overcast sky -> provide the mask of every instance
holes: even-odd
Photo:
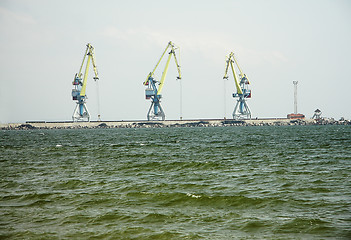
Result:
[[[180,0],[176,1],[156,0],[111,1],[33,0],[0,0],[0,71],[0,123],[41,120],[50,121],[70,120],[76,103],[71,98],[72,81],[80,66],[87,43],[91,43],[95,48],[96,61],[100,78],[98,95],[92,71],[89,75],[87,90],[87,105],[93,121],[97,119],[99,95],[102,120],[144,120],[151,102],[145,99],[143,82],[158,60],[168,42],[172,41],[180,47],[180,62],[182,73],[182,107],[183,119],[204,118],[230,118],[236,101],[231,95],[235,88],[233,77],[230,72],[228,81],[223,80],[225,65],[225,56],[234,51],[240,66],[251,82],[252,98],[247,101],[254,117],[284,117],[294,111],[293,81],[298,81],[298,111],[310,118],[318,107],[322,112],[322,116],[351,119],[351,1],[345,0],[236,0],[200,1]],[[173,59],[163,89],[162,105],[167,119],[180,119],[180,85]],[[164,66],[165,58],[156,74],[160,77]]]

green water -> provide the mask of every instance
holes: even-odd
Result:
[[[351,239],[351,126],[268,126],[261,127],[181,128],[135,129],[34,130],[28,131],[0,131],[0,239]]]

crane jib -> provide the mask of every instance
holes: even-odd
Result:
[[[91,55],[88,55],[88,59],[85,70],[83,82],[82,89],[80,95],[81,96],[85,96],[86,94],[86,90],[87,80],[89,68],[89,64],[91,57]]]
[[[167,74],[169,66],[170,60],[172,56],[172,55],[170,52],[166,63],[166,65],[164,71],[162,75],[161,80],[157,93],[157,95],[160,95],[164,84],[165,78]]]

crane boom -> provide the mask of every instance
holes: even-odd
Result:
[[[181,79],[182,78],[181,75],[180,64],[179,66],[177,58],[174,52],[173,53],[173,54],[175,61],[177,67],[178,75],[177,79]]]
[[[237,91],[238,94],[242,94],[242,91],[238,80],[237,75],[235,71],[235,69],[233,65],[233,63],[234,62],[230,61],[230,65],[233,73],[234,78]]]
[[[238,68],[240,72],[240,77],[242,77],[240,78],[245,77],[248,82],[249,85],[250,83],[248,79],[245,74],[244,75],[238,63],[236,58],[235,57],[233,53],[233,58],[235,62],[235,63]]]
[[[169,65],[171,58],[171,56],[173,55],[169,54],[166,64],[165,68],[162,75],[159,87],[157,93],[157,95],[160,95],[164,84],[165,78],[167,74],[169,66]]]
[[[82,75],[82,71],[85,61],[85,59],[88,53],[90,46],[89,48],[90,44],[88,42],[87,47],[85,53],[83,57],[83,60],[78,73],[77,74],[80,79]]]
[[[170,41],[167,46],[161,56],[157,63],[152,72],[150,72],[148,76],[147,77],[147,78],[144,83],[145,86],[148,81],[150,76],[151,77],[153,76],[155,71],[157,68],[163,57],[167,51],[167,50],[169,47],[171,43]]]
[[[143,84],[146,85],[148,84],[149,77],[153,77],[156,70],[164,56],[168,49],[171,48],[171,51],[169,53],[170,56],[172,54],[174,57],[177,69],[179,75],[178,75],[177,79],[181,79],[181,73],[180,66],[177,59],[175,52],[176,49],[181,49],[175,45],[175,44],[170,41],[165,49],[162,54],[160,58],[157,63],[152,72],[149,73],[146,79]],[[167,64],[166,67],[168,68]]]
[[[85,70],[83,82],[82,88],[80,94],[80,96],[85,96],[86,94],[86,90],[87,80],[89,68],[90,65],[89,64],[91,57],[91,55],[89,55],[88,58]]]

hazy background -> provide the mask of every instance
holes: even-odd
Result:
[[[298,81],[298,111],[310,118],[316,108],[322,109],[322,116],[351,119],[351,46],[351,0],[296,0],[292,1],[264,0],[245,0],[191,1],[187,0],[169,1],[162,0],[97,1],[0,0],[0,122],[23,122],[29,120],[70,120],[76,103],[71,98],[72,81],[79,68],[88,42],[94,46],[100,79],[99,88],[101,115],[102,120],[120,120],[145,119],[150,102],[145,100],[143,82],[156,63],[170,39],[181,48],[180,62],[182,73],[183,107],[183,118],[230,118],[236,101],[231,95],[235,88],[231,72],[228,81],[223,80],[226,55],[234,51],[241,67],[251,81],[252,97],[248,102],[253,117],[284,117],[293,111],[293,80]],[[172,60],[163,91],[162,105],[166,114],[166,119],[180,119],[180,87],[175,66]],[[97,120],[97,92],[91,68],[87,89],[88,100],[87,105],[93,120]],[[161,76],[165,60],[156,76]]]

